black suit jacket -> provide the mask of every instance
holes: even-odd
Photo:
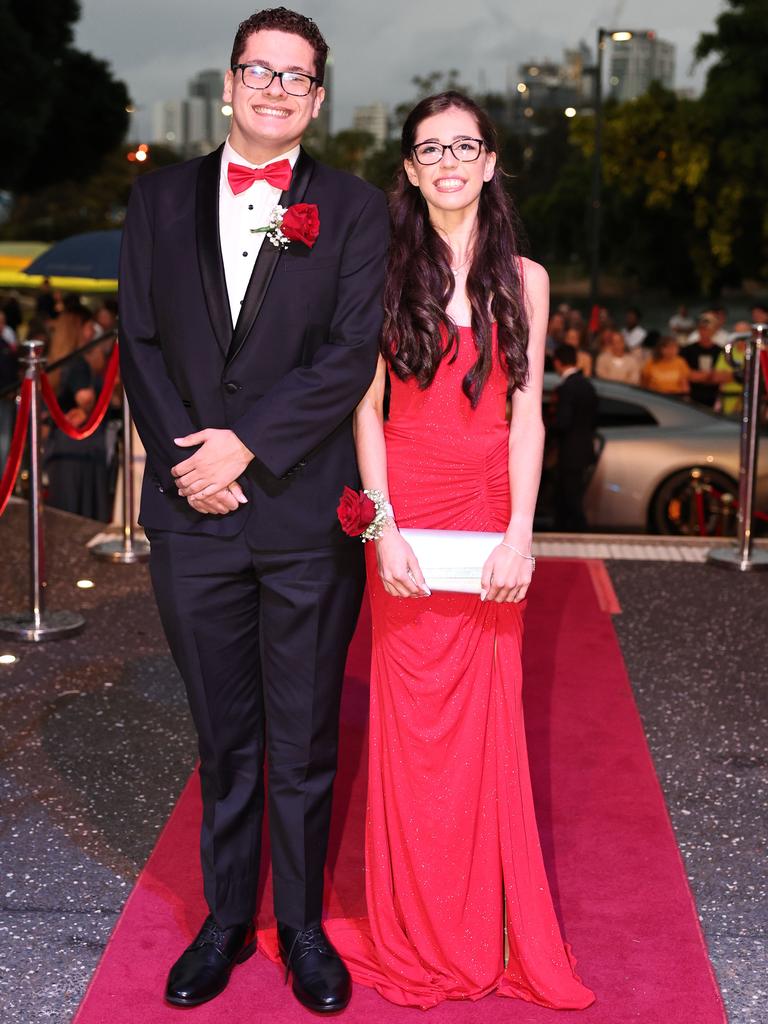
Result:
[[[123,236],[120,273],[120,344],[122,377],[147,457],[140,520],[146,528],[234,535],[245,527],[260,546],[276,549],[307,548],[344,542],[334,511],[342,488],[359,485],[350,416],[373,378],[382,316],[381,296],[389,227],[384,194],[356,177],[323,166],[301,150],[283,206],[303,201],[318,205],[321,231],[313,249],[294,241],[283,251],[264,238],[236,325],[232,326],[219,240],[218,201],[221,149],[205,157],[165,168],[137,180],[131,196]],[[230,428],[256,456],[240,480],[250,503],[224,516],[197,514],[176,491],[170,469],[193,451],[175,446],[172,439],[207,427]]]
[[[556,389],[557,401],[555,427],[558,438],[558,462],[564,471],[586,469],[594,460],[594,437],[597,421],[597,413],[598,401],[595,389],[590,380],[584,377],[582,371],[577,371],[566,378]]]

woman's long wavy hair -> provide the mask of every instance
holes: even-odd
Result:
[[[389,198],[393,232],[384,291],[384,319],[382,351],[392,371],[401,379],[414,378],[422,389],[430,385],[443,358],[453,361],[458,354],[459,330],[446,310],[455,288],[450,247],[430,223],[427,204],[419,189],[411,184],[401,165]],[[481,188],[471,264],[466,286],[472,312],[471,321],[478,358],[465,377],[461,387],[475,408],[492,367],[492,322],[497,321],[498,355],[510,381],[510,390],[525,388],[528,372],[527,346],[528,328],[520,266],[520,221],[502,182],[504,173],[497,162],[493,178]],[[488,115],[473,101],[457,91],[448,91],[422,100],[409,114],[402,131],[401,153],[404,159],[412,159],[417,128],[424,119],[453,108],[469,112],[476,120],[486,151],[498,153],[497,131]]]

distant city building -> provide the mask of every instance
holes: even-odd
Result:
[[[152,107],[152,118],[151,141],[155,143],[161,143],[175,149],[181,150],[187,135],[187,125],[186,102],[182,100],[156,101]]]
[[[200,72],[189,82],[187,98],[155,102],[152,109],[152,142],[170,146],[186,157],[205,153],[215,148],[225,139],[230,127],[230,116],[224,112],[222,97],[224,77],[221,71],[211,69]]]
[[[204,124],[203,135],[200,141],[205,149],[215,148],[226,136],[229,130],[229,117],[222,115],[224,75],[218,69],[209,69],[200,72],[190,82],[188,88],[188,94],[190,98],[198,98],[204,101]]]
[[[608,88],[609,96],[622,102],[633,100],[647,92],[652,82],[656,81],[668,89],[674,89],[675,67],[675,45],[659,39],[653,31],[633,31],[630,39],[610,42],[610,58]]]
[[[579,109],[590,103],[593,90],[592,53],[585,43],[581,42],[578,47],[565,50],[561,63],[550,60],[531,60],[518,66],[515,73],[510,67],[507,76],[510,105],[510,126],[519,131],[536,133],[535,117],[537,113],[545,111],[557,111],[564,112],[568,109]]]
[[[378,102],[370,105],[355,107],[353,115],[353,128],[358,131],[365,131],[374,137],[374,150],[383,148],[389,137],[389,116],[388,109],[385,104]]]
[[[561,76],[564,82],[570,86],[575,94],[583,100],[591,101],[594,93],[594,83],[593,76],[594,60],[592,51],[585,42],[581,41],[576,48],[565,50],[561,67]]]
[[[197,149],[209,149],[208,143],[210,136],[207,129],[207,125],[210,119],[209,102],[199,97],[191,97],[183,101],[186,113],[186,123],[185,148],[192,153]]]
[[[531,60],[518,66],[515,72],[511,67],[507,75],[509,103],[508,126],[519,132],[535,135],[538,129],[535,115],[547,111],[561,111],[569,117],[593,104],[595,60],[589,47],[582,41],[576,48],[565,49],[561,62],[550,60]],[[675,63],[675,46],[658,38],[654,31],[633,31],[628,40],[611,40],[608,44],[609,62],[607,90],[609,96],[622,102],[634,99],[646,92],[653,81],[658,81],[667,88],[674,89]]]
[[[200,72],[188,83],[188,96],[197,97],[208,100],[221,101],[224,84],[224,75],[219,69],[209,69]]]
[[[143,141],[146,133],[146,121],[143,110],[132,105],[128,108],[129,114],[129,120],[126,138],[126,142],[139,142]]]

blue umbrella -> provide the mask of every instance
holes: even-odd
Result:
[[[29,275],[38,275],[46,277],[69,277],[113,280],[117,278],[120,243],[122,231],[118,230],[105,230],[74,235],[52,246],[29,264],[23,272]]]

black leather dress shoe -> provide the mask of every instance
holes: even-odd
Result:
[[[171,968],[168,979],[165,996],[167,1002],[179,1007],[194,1007],[211,1000],[226,988],[233,966],[247,960],[256,950],[255,928],[252,923],[224,929],[218,926],[213,917],[209,915],[196,938]]]
[[[343,1010],[349,1002],[351,995],[351,983],[348,971],[338,954],[325,935],[320,924],[311,925],[301,931],[278,923],[279,954],[286,967],[286,982],[291,971],[293,975],[292,990],[297,999],[307,1008],[317,1013],[331,1013]]]

